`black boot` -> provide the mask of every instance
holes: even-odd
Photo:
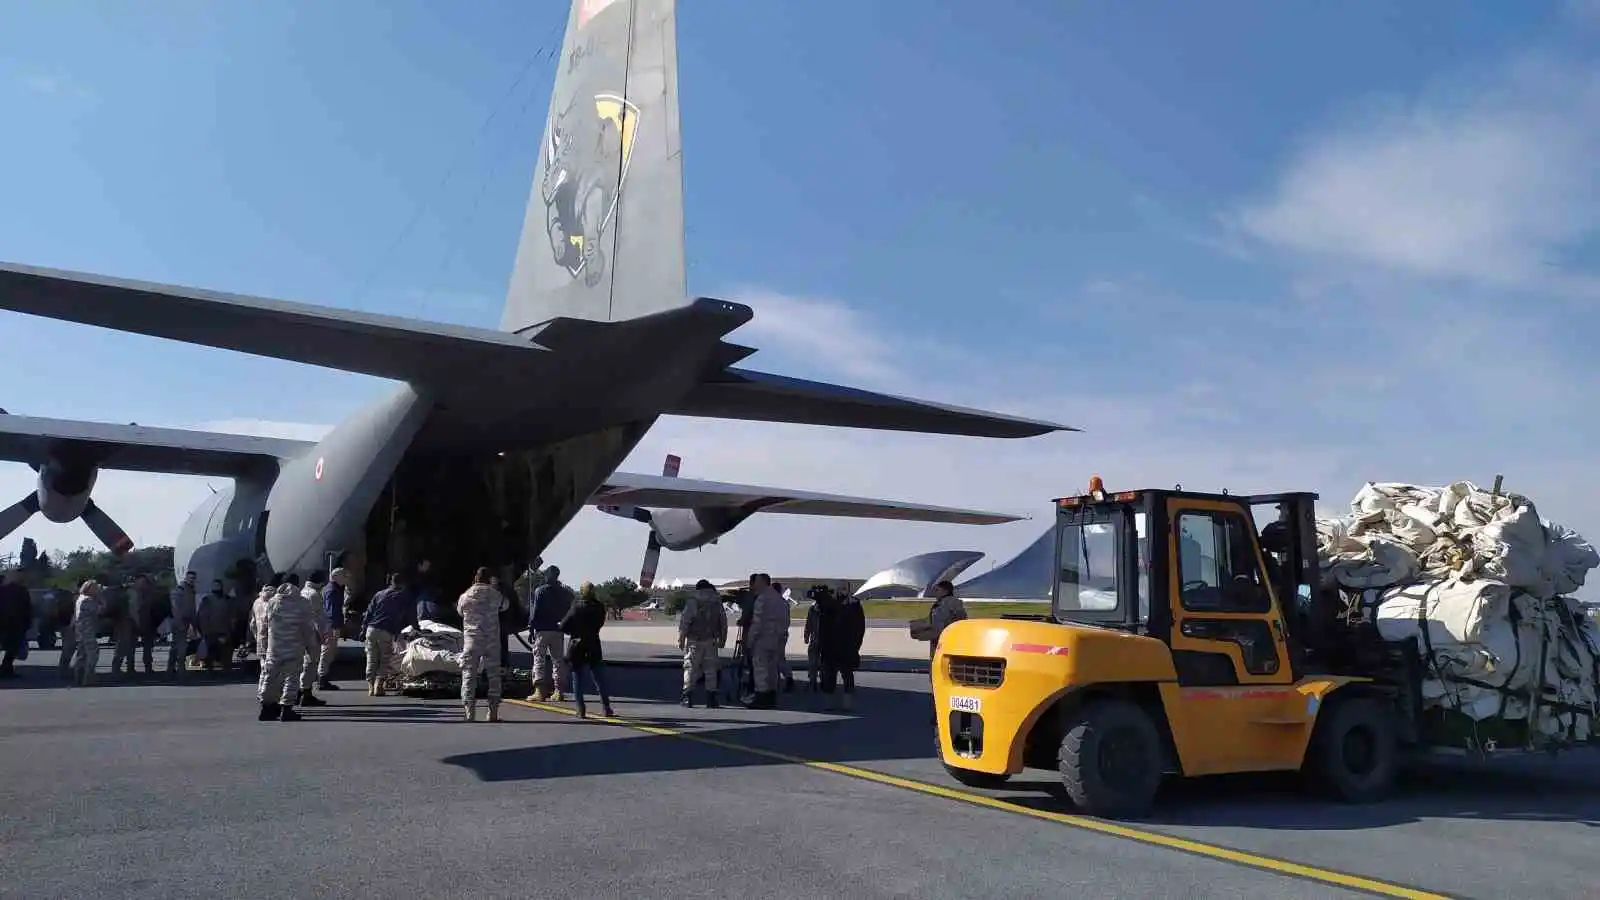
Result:
[[[336,684],[328,680],[324,679],[317,684],[317,689],[325,691],[336,691],[341,689]]]
[[[312,691],[303,689],[299,692],[298,701],[301,706],[310,708],[327,706],[327,702],[322,700],[314,695]]]
[[[706,708],[713,709],[719,708],[719,698],[717,688],[708,682],[703,682],[706,695]]]
[[[791,693],[795,691],[795,680],[791,673],[790,675],[785,676],[785,685],[784,689],[785,693]]]
[[[279,712],[278,721],[283,722],[293,722],[302,720],[301,715],[291,706],[281,706]]]
[[[258,721],[274,721],[278,719],[281,704],[262,702],[260,706]]]
[[[691,689],[685,689],[682,693],[681,699],[680,701],[681,705],[687,708],[693,708],[694,706],[692,691]]]

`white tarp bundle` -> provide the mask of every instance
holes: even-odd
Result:
[[[459,629],[429,620],[422,620],[415,629],[408,627],[401,635],[409,640],[398,664],[398,674],[404,678],[415,678],[428,672],[441,672],[460,673],[460,657],[463,647],[463,635]]]
[[[1528,498],[1485,491],[1466,481],[1439,488],[1390,483],[1369,483],[1354,497],[1351,516],[1317,522],[1323,578],[1360,597],[1354,605],[1371,617],[1387,641],[1419,637],[1431,671],[1422,688],[1425,704],[1459,711],[1475,721],[1496,718],[1526,720],[1535,694],[1542,700],[1532,723],[1540,733],[1587,739],[1596,709],[1600,637],[1578,603],[1566,595],[1580,588],[1589,572],[1600,565],[1600,553],[1573,530],[1541,520]],[[1588,710],[1588,714],[1548,706],[1552,702]]]

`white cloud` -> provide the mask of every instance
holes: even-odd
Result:
[[[859,310],[832,300],[791,297],[765,289],[746,287],[729,292],[729,296],[756,309],[756,317],[733,336],[732,340],[765,350],[778,348],[792,355],[816,360],[819,366],[835,370],[854,379],[876,383],[898,380],[904,373],[894,365],[891,357],[901,348],[873,329]]]
[[[1593,295],[1596,279],[1564,270],[1565,256],[1594,237],[1600,221],[1600,115],[1600,69],[1552,56],[1528,55],[1517,58],[1485,76],[1448,83],[1405,100],[1392,99],[1335,129],[1323,131],[1304,143],[1271,192],[1237,211],[1230,221],[1241,231],[1272,246],[1339,264],[1365,266],[1457,284]]]
[[[50,96],[71,97],[79,99],[92,99],[94,93],[69,79],[61,76],[35,73],[20,76],[20,83],[27,89],[33,92]]]

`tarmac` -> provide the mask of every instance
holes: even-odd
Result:
[[[1171,784],[1151,820],[1124,824],[1081,818],[1049,793],[1050,773],[1029,771],[998,792],[961,788],[932,755],[926,675],[863,672],[854,715],[826,714],[806,691],[783,695],[780,711],[677,706],[679,678],[634,659],[616,642],[607,645],[618,721],[578,721],[567,704],[507,704],[504,724],[463,724],[456,701],[370,697],[352,680],[299,723],[256,723],[252,667],[232,678],[192,673],[181,683],[143,674],[72,689],[53,676],[55,653],[34,651],[18,680],[0,683],[0,895],[36,898],[173,898],[239,895],[368,896],[379,891],[481,897],[749,896],[754,898],[1051,896],[1316,898],[1353,896],[1515,898],[1589,895],[1600,812],[1600,767],[1580,755],[1483,771],[1435,768],[1414,775],[1398,798],[1372,806],[1332,806],[1307,798],[1285,779],[1209,779]],[[357,647],[346,644],[337,677],[356,678]]]

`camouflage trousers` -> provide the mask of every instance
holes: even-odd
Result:
[[[298,699],[300,676],[304,659],[303,652],[297,647],[288,652],[269,646],[261,662],[261,670],[258,682],[258,700],[263,703],[280,703],[285,706],[294,706]]]
[[[464,705],[471,706],[475,704],[476,696],[477,677],[480,670],[485,672],[487,680],[487,700],[491,707],[499,705],[502,693],[502,681],[498,641],[490,642],[469,641],[464,644],[461,656],[461,698]]]
[[[99,639],[93,627],[76,631],[76,661],[75,672],[78,683],[87,686],[93,682],[100,654]]]
[[[301,690],[308,691],[314,690],[318,682],[319,674],[322,670],[326,629],[318,630],[317,639],[306,645],[298,686]]]
[[[328,681],[334,661],[336,661],[341,634],[339,629],[330,627],[324,630],[321,641],[319,662],[316,668],[316,682]]]
[[[754,690],[758,693],[774,692],[778,690],[785,653],[783,644],[776,644],[765,646],[756,646],[750,650],[753,672]]]
[[[181,674],[187,672],[187,658],[189,646],[189,635],[191,623],[187,621],[180,622],[174,618],[172,622],[169,638],[169,645],[166,666],[167,671],[172,673]]]
[[[687,641],[683,653],[683,691],[691,691],[697,683],[703,680],[708,690],[716,691],[719,665],[718,645],[715,640]]]
[[[397,660],[394,648],[394,635],[381,629],[368,627],[365,633],[366,662],[365,675],[367,681],[390,676]]]
[[[570,666],[565,655],[565,636],[560,630],[532,631],[533,681],[536,689],[543,689],[543,686],[549,686],[556,692],[562,692],[567,688],[570,677]],[[554,668],[554,675],[552,679],[552,663]]]

